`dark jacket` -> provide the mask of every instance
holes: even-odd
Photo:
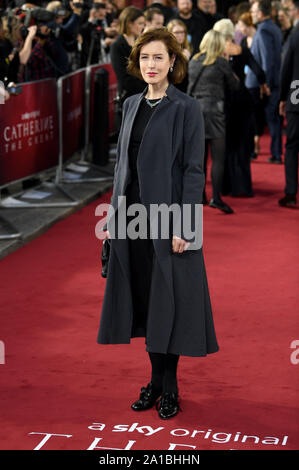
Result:
[[[202,247],[192,250],[187,250],[180,254],[172,252],[172,236],[177,233],[179,222],[174,214],[170,225],[169,238],[153,238],[154,254],[151,288],[146,328],[146,351],[193,356],[203,356],[218,350],[214,327]],[[195,205],[201,203],[205,179],[203,167],[204,149],[204,128],[201,110],[198,101],[183,93],[173,85],[169,85],[166,91],[167,95],[157,107],[148,124],[139,149],[137,164],[141,202],[148,211],[150,204],[166,204],[168,208],[173,204],[190,204],[193,213]],[[130,280],[130,259],[128,239],[112,238],[105,292],[97,343],[104,344],[130,343],[133,322],[132,299]],[[123,120],[118,140],[113,192],[107,218],[108,229],[111,233],[112,220],[118,223],[118,198],[125,195],[130,173],[128,150],[134,120],[143,97],[147,91],[147,87],[143,93],[132,96],[125,101],[123,111]],[[113,216],[112,207],[115,211],[115,220]]]
[[[239,81],[235,77],[228,61],[220,56],[213,64],[205,66],[203,63],[206,56],[204,53],[199,58],[193,59],[189,62],[188,70],[189,82],[187,92],[198,99],[201,105],[204,117],[205,127],[205,135],[207,139],[214,138],[221,138],[225,136],[226,123],[225,114],[225,101],[228,94],[239,88]],[[197,79],[200,73],[199,79]]]
[[[254,36],[251,47],[251,52],[256,60],[265,72],[266,76],[266,82],[270,89],[277,88],[279,85],[279,77],[281,60],[282,44],[282,35],[278,26],[274,24],[270,18],[261,22],[258,26],[256,34]],[[249,68],[245,83],[248,88],[256,88],[260,86],[260,84],[254,72]]]
[[[280,81],[280,101],[286,101],[286,111],[291,112],[299,113],[299,88],[298,84],[299,72],[299,51],[298,47],[299,41],[299,27],[298,30],[291,34],[289,38],[288,45],[284,58],[282,65]]]
[[[242,51],[240,55],[233,56],[229,59],[233,70],[243,84],[244,84],[246,76],[245,73],[245,67],[249,67],[255,74],[260,85],[266,83],[266,77],[265,73],[259,64],[255,59],[247,45],[246,38],[243,38],[240,44]]]
[[[216,99],[214,100],[224,100],[227,92],[238,88],[238,81],[235,77],[227,60],[219,56],[214,63],[207,66],[203,65],[204,60],[206,55],[204,54],[197,59],[193,59],[189,62],[188,69],[189,79],[188,92],[189,94],[200,72],[202,72],[200,77],[193,91],[192,95],[196,97],[211,97]]]
[[[110,48],[110,54],[112,66],[116,75],[118,84],[118,90],[120,94],[124,91],[126,92],[126,96],[130,96],[143,91],[146,85],[144,81],[137,78],[128,73],[126,69],[129,56],[132,48],[131,47],[126,40],[122,34],[112,44]]]

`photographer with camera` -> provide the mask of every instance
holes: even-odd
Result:
[[[24,44],[20,54],[20,61],[24,68],[22,75],[22,81],[31,81],[53,77],[57,78],[67,73],[69,69],[67,54],[60,39],[61,25],[55,22],[55,13],[42,8],[36,7],[27,11],[22,30],[22,35],[24,39]]]
[[[25,69],[22,77],[23,81],[34,81],[46,78],[56,77],[56,69],[54,63],[57,55],[50,40],[51,31],[45,22],[40,21],[35,25],[28,27],[28,33],[25,40],[24,45],[20,53],[20,61],[25,67]]]
[[[84,4],[83,0],[77,0],[76,2],[70,1],[68,5],[68,9],[64,7],[61,2],[55,1],[49,3],[46,8],[48,11],[52,11],[55,16],[53,21],[47,24],[51,27],[53,41],[57,43],[56,46],[60,52],[61,57],[64,57],[64,61],[57,60],[57,65],[66,73],[76,70],[80,67],[80,62],[81,50],[78,46],[77,36],[79,32]],[[67,69],[64,68],[67,62]]]
[[[99,2],[94,2],[91,9],[90,9],[88,21],[80,27],[80,33],[82,44],[81,67],[84,67],[93,64],[109,61],[109,47],[118,35],[117,29],[108,25],[106,15],[107,12],[105,3]]]

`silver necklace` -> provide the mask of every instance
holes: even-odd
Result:
[[[148,98],[145,98],[146,101],[148,105],[152,108],[156,106],[162,101],[163,97],[162,96],[159,100],[153,103],[150,102]]]

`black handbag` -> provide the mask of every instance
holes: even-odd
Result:
[[[128,95],[127,95],[126,91],[123,90],[120,94],[118,91],[114,99],[114,127],[116,132],[119,132],[121,124],[122,118],[122,114],[123,104]]]
[[[103,278],[106,278],[107,277],[108,265],[110,252],[111,246],[111,239],[108,238],[103,241],[102,253],[101,254],[102,269],[101,274]]]

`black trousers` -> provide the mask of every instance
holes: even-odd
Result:
[[[204,169],[206,181],[207,179],[207,168],[208,150],[210,145],[212,159],[211,178],[212,182],[213,198],[216,202],[221,200],[221,194],[223,183],[224,174],[225,166],[226,144],[225,136],[224,138],[206,139],[205,145]]]
[[[266,100],[260,98],[260,89],[258,88],[250,88],[248,90],[253,98],[254,108],[255,130],[255,135],[261,136],[264,134],[264,130],[266,123],[266,117],[265,112]]]
[[[285,177],[286,181],[285,192],[286,195],[296,195],[298,190],[298,164],[299,142],[299,113],[287,112],[287,126],[286,130],[287,138],[285,149],[285,157],[284,161],[285,171]]]
[[[131,282],[131,290],[133,306],[133,312],[132,337],[146,336],[146,329],[152,273],[152,269],[154,260],[154,252],[153,241],[150,237],[150,226],[149,219],[147,219],[147,238],[140,238],[132,239],[128,236],[130,262]],[[127,210],[130,204],[138,203],[141,204],[139,193],[139,186],[138,181],[135,177],[129,184],[127,188],[126,194]],[[127,229],[130,222],[134,221],[135,215],[131,216],[127,215]],[[137,225],[136,232],[140,228]]]

